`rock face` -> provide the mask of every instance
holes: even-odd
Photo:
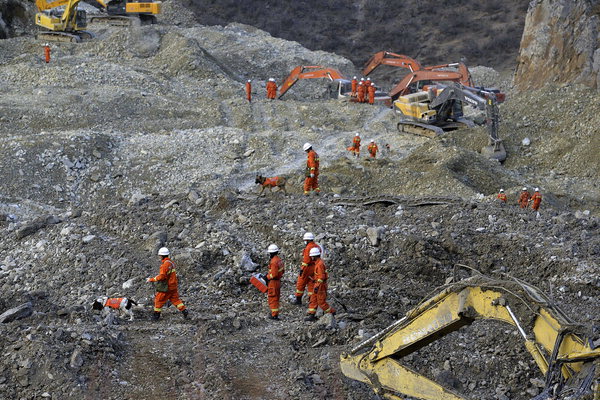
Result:
[[[598,44],[598,33],[600,6],[600,0],[582,0],[578,1],[568,0],[538,0],[531,2],[527,14],[521,43],[519,61],[515,77],[515,85],[521,89],[529,89],[542,87],[547,83],[580,83],[593,87],[598,87],[600,64],[600,51]]]

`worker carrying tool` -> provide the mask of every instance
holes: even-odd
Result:
[[[532,202],[531,208],[536,211],[538,211],[542,200],[542,196],[539,192],[539,188],[535,188],[534,193],[531,197],[529,201]]]
[[[520,208],[527,208],[529,200],[531,197],[530,193],[528,192],[526,187],[523,187],[519,197],[518,202],[520,206]]]
[[[274,79],[270,77],[266,85],[267,97],[269,99],[273,100],[276,98],[277,90],[277,86]]]
[[[364,103],[365,99],[366,91],[366,87],[363,81],[359,82],[357,90],[357,101],[360,103]]]
[[[327,296],[327,286],[328,276],[325,265],[321,257],[321,250],[318,246],[310,250],[309,255],[314,264],[314,293],[310,300],[308,312],[308,316],[304,319],[307,321],[313,321],[317,320],[315,315],[318,307],[322,309],[324,313],[330,313],[335,315],[336,311],[326,302]]]
[[[251,102],[252,93],[252,89],[251,80],[247,80],[245,87],[246,97],[248,102]]]
[[[311,259],[309,254],[311,249],[316,248],[321,248],[318,244],[314,242],[315,238],[313,232],[307,232],[302,236],[305,243],[305,247],[302,253],[301,269],[297,279],[295,296],[296,298],[294,304],[301,305],[304,292],[306,288],[308,289],[308,293],[307,293],[309,301],[314,292],[313,291],[314,283],[313,279],[314,271],[314,263]]]
[[[351,152],[357,158],[359,158],[360,153],[360,149],[361,139],[358,133],[357,133],[353,139],[353,141],[352,146],[348,147],[347,150]]]
[[[373,139],[372,140],[371,138],[370,143],[367,148],[371,158],[376,158],[377,150],[378,152],[378,147],[376,143],[375,143]]]
[[[152,315],[152,320],[159,320],[163,306],[169,301],[180,311],[181,311],[185,319],[189,318],[188,311],[179,296],[178,289],[178,282],[176,274],[175,265],[169,257],[170,253],[169,248],[163,247],[159,249],[158,254],[161,259],[161,264],[159,274],[154,277],[150,277],[145,280],[148,282],[155,282],[156,293],[154,303],[154,312]]]
[[[367,86],[368,102],[369,104],[373,105],[375,100],[375,96],[376,88],[371,82],[371,84]]]
[[[319,158],[318,154],[314,151],[310,143],[306,143],[303,145],[303,149],[307,154],[307,162],[305,174],[304,191],[304,195],[309,195],[310,191],[313,191],[318,194],[320,193],[320,189],[318,184],[319,168]]]
[[[281,278],[283,277],[285,271],[284,264],[279,255],[279,249],[277,245],[273,244],[268,246],[267,251],[270,257],[270,261],[266,278],[268,290],[267,294],[268,296],[268,301],[270,312],[269,318],[275,320],[279,319]]]
[[[48,63],[50,62],[51,56],[51,49],[49,44],[47,42],[44,46],[44,50],[45,62]]]
[[[351,95],[352,97],[356,97],[357,95],[358,81],[356,76],[354,76],[351,82]]]
[[[505,203],[507,203],[507,195],[505,194],[503,189],[500,189],[498,195],[497,193],[497,198]]]

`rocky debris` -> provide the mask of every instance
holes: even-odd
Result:
[[[24,318],[29,317],[33,311],[31,302],[28,302],[16,307],[8,310],[0,314],[0,323],[5,323]]]
[[[24,225],[18,229],[15,233],[17,239],[22,239],[28,236],[33,234],[49,225],[57,224],[61,222],[61,220],[54,216],[43,216],[45,217],[40,217]]]
[[[384,230],[382,227],[376,227],[378,228],[370,227],[366,230],[367,239],[368,238],[371,245],[374,246],[378,246],[382,237]]]

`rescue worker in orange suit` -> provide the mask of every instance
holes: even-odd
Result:
[[[51,58],[51,49],[49,44],[47,42],[44,46],[44,50],[45,60],[46,63],[49,63]]]
[[[351,96],[356,98],[357,94],[358,81],[356,77],[356,76],[354,76],[351,82]]]
[[[304,319],[307,321],[314,321],[317,319],[315,315],[318,307],[322,309],[325,314],[328,313],[335,315],[336,311],[326,302],[327,296],[327,286],[328,276],[325,265],[321,257],[321,249],[317,247],[310,250],[309,254],[314,264],[314,293],[311,297],[308,312],[308,316]]]
[[[523,188],[519,197],[518,202],[520,206],[520,208],[527,208],[529,200],[531,197],[530,193],[528,192],[526,187],[523,187]]]
[[[373,139],[372,140],[371,138],[370,143],[367,148],[371,158],[376,158],[377,150],[378,152],[378,147],[375,143]]]
[[[285,271],[283,262],[279,256],[279,249],[277,245],[272,244],[268,246],[267,252],[268,252],[270,256],[269,270],[266,276],[268,291],[267,291],[269,307],[271,312],[269,316],[270,319],[279,320],[280,297],[281,279]]]
[[[348,147],[347,150],[351,152],[358,158],[360,154],[360,149],[361,139],[359,135],[357,133],[353,139],[353,143],[352,146]]]
[[[179,296],[178,289],[178,282],[176,274],[175,265],[169,257],[170,253],[169,249],[165,247],[159,249],[158,254],[161,258],[161,264],[159,274],[153,278],[151,277],[146,279],[147,282],[154,282],[167,281],[167,287],[166,291],[157,291],[155,296],[154,305],[154,312],[152,316],[152,320],[159,320],[163,306],[169,301],[183,314],[184,318],[188,319],[188,311]]]
[[[248,102],[251,102],[252,92],[251,80],[247,80],[245,87],[246,97]]]
[[[273,100],[276,98],[277,90],[277,86],[274,79],[270,77],[266,85],[267,97],[269,99]]]
[[[363,82],[359,82],[357,90],[357,100],[359,103],[363,103],[365,100],[365,90],[366,88]]]
[[[500,189],[499,194],[498,192],[497,198],[505,203],[507,203],[507,195],[505,194],[503,189]]]
[[[374,84],[370,83],[372,84],[367,87],[368,97],[368,103],[372,105],[374,104],[375,98],[375,93],[376,89],[374,85]]]
[[[542,196],[539,192],[539,188],[535,188],[534,194],[531,197],[529,201],[533,202],[531,208],[536,211],[538,211],[542,200]]]
[[[314,264],[309,255],[310,249],[318,247],[320,248],[318,244],[314,242],[315,238],[313,232],[306,232],[303,237],[305,244],[306,244],[302,254],[301,270],[297,279],[295,296],[296,298],[294,304],[301,305],[304,291],[307,287],[308,291],[308,297],[309,301],[314,292],[313,291],[314,283],[313,279],[314,271]]]
[[[305,175],[304,190],[304,195],[308,195],[311,191],[315,191],[317,194],[321,192],[318,184],[319,168],[319,157],[317,153],[312,149],[312,145],[309,143],[305,143],[303,146],[304,151],[307,153],[307,162]]]

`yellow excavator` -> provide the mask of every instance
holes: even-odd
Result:
[[[456,392],[401,364],[403,358],[436,340],[477,320],[498,320],[514,326],[523,338],[525,348],[532,357],[545,377],[545,388],[532,400],[600,400],[600,348],[592,341],[592,329],[574,322],[546,296],[536,288],[519,280],[499,280],[479,275],[450,285],[433,297],[423,302],[395,323],[341,356],[341,370],[347,377],[366,383],[379,395],[387,399],[400,400],[405,396],[426,400],[463,400],[471,398]]]
[[[51,2],[44,0],[36,0],[36,5],[39,11],[34,18],[37,25],[45,29],[37,34],[36,38],[40,40],[79,42],[83,40],[93,38],[93,34],[84,30],[87,25],[86,12],[83,10],[78,10],[77,7],[81,0],[58,0]],[[62,11],[57,8],[64,7]]]
[[[157,21],[156,15],[160,14],[161,10],[161,1],[117,0],[84,0],[85,2],[94,6],[107,13],[107,16],[90,16],[90,23],[100,22],[101,23],[108,23],[115,26],[130,26],[135,20],[139,20],[142,25],[155,24]]]

